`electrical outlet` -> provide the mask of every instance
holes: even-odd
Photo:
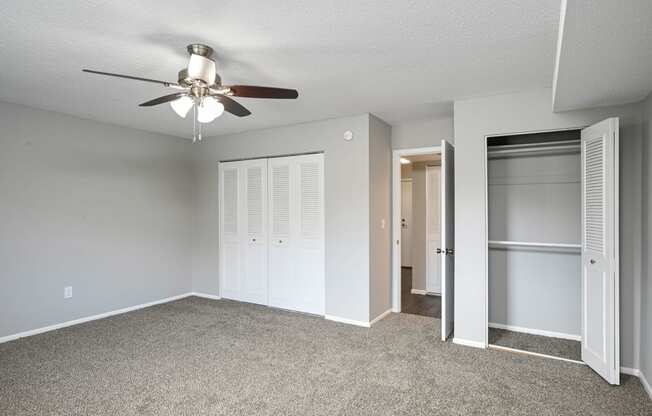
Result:
[[[64,299],[67,299],[72,297],[72,286],[69,286],[64,288]]]

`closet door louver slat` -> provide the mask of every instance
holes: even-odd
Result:
[[[319,163],[314,162],[310,163],[303,163],[300,165],[301,183],[301,233],[303,238],[321,238],[321,228],[322,204],[320,188],[321,176],[320,167]]]
[[[290,233],[290,199],[289,194],[290,190],[289,175],[290,177],[289,165],[282,165],[278,166],[273,166],[271,170],[272,180],[271,191],[272,213],[272,233],[274,237],[288,237]]]
[[[238,173],[237,168],[231,168],[229,169],[224,169],[223,174],[223,229],[225,233],[234,234],[238,232]]]
[[[263,230],[263,200],[264,196],[262,167],[253,167],[247,169],[247,216],[248,214],[247,228],[249,234],[260,234]]]
[[[604,183],[605,179],[604,174],[604,141],[601,137],[583,142],[585,157],[584,181],[585,185],[585,244],[588,249],[604,254],[605,204]]]

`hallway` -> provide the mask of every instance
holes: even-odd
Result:
[[[401,270],[401,312],[404,313],[431,317],[441,319],[441,297],[434,295],[425,295],[413,294],[411,293],[412,285],[412,268],[402,267]]]

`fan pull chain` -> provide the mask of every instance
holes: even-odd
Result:
[[[196,105],[197,104],[193,105],[193,143],[195,143],[197,139],[196,134],[197,115],[197,112]]]

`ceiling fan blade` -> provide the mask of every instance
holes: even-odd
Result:
[[[175,93],[159,97],[141,104],[138,106],[145,107],[153,106],[173,101],[186,95],[188,94],[180,92],[179,93]]]
[[[255,86],[241,85],[228,86],[233,96],[241,97],[256,98],[290,99],[295,99],[299,96],[297,90],[289,89]]]
[[[120,74],[111,73],[105,72],[86,69],[82,69],[83,72],[89,73],[109,76],[122,78],[134,80],[147,82],[159,84],[163,85],[167,87],[174,86],[178,86],[178,84],[173,82],[169,82],[151,79]]]
[[[247,116],[251,114],[251,112],[243,106],[231,98],[227,96],[219,94],[210,95],[218,101],[223,104],[226,111],[239,117],[243,117]]]

